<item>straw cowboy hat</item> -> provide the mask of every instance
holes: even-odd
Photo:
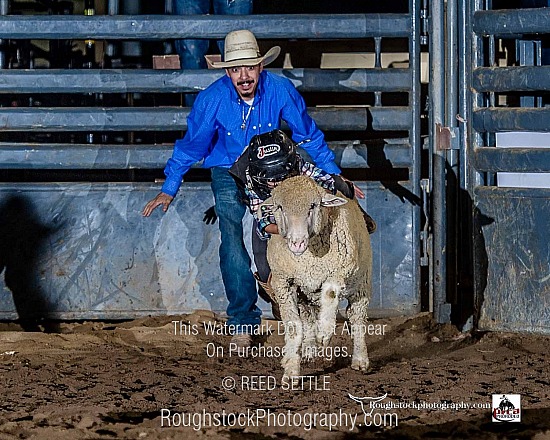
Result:
[[[238,30],[228,33],[225,39],[224,62],[211,62],[211,66],[215,68],[226,68],[244,66],[254,66],[263,62],[264,66],[269,64],[277,58],[280,52],[280,46],[273,46],[264,56],[261,56],[257,42],[253,33],[247,30]]]

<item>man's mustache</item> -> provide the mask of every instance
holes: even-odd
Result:
[[[237,84],[239,86],[245,84],[245,83],[254,84],[255,81],[251,79],[252,80],[238,81]]]

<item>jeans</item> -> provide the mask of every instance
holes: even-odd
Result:
[[[216,15],[248,15],[252,13],[252,0],[173,0],[173,13],[177,15],[204,15],[212,12]],[[209,40],[205,39],[181,39],[175,41],[175,47],[176,51],[180,57],[181,69],[206,69],[207,65],[204,57],[207,53],[209,45]],[[196,95],[194,94],[185,94],[185,102],[187,106],[192,106]],[[218,41],[218,47],[223,55],[223,41]]]
[[[246,211],[246,207],[241,200],[240,192],[234,180],[229,173],[227,168],[213,167],[211,171],[212,181],[211,185],[215,200],[215,209],[219,219],[219,225],[221,236],[221,244],[219,249],[220,267],[227,298],[229,302],[227,313],[229,317],[228,325],[244,326],[245,331],[260,324],[261,310],[256,306],[257,298],[256,283],[250,268],[251,261],[244,244],[242,220]]]

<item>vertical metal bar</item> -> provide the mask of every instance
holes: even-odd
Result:
[[[534,53],[535,61],[535,65],[537,66],[541,66],[542,64],[542,44],[541,40],[536,40],[538,41],[534,41],[535,49]],[[536,106],[540,108],[541,107],[543,106],[543,102],[542,95],[538,95],[536,98]]]
[[[108,0],[108,15],[119,15],[119,0]]]
[[[382,38],[380,37],[376,37],[374,38],[375,48],[375,68],[381,68],[381,42]]]
[[[412,155],[413,161],[411,175],[413,193],[420,198],[422,197],[420,184],[421,178],[421,151],[422,149],[420,132],[421,130],[420,118],[421,100],[421,50],[420,35],[421,31],[420,6],[420,0],[410,0],[409,5],[412,18],[412,34],[409,40],[409,69],[411,69],[411,77],[412,81],[409,99],[409,106],[411,107],[412,121],[409,137],[412,148]],[[421,251],[420,246],[414,245],[412,255],[413,284],[420,292],[420,280],[421,272],[420,265]],[[421,232],[421,206],[413,206],[413,213],[412,232],[413,242],[420,238]]]
[[[471,77],[472,57],[472,46],[469,42],[471,38],[471,32],[469,14],[471,6],[469,0],[459,0],[458,5],[459,15],[457,25],[458,25],[459,57],[461,61],[458,66],[459,94],[459,112],[457,117],[459,122],[459,140],[460,144],[459,155],[459,188],[464,191],[468,190],[469,180],[468,176],[469,164],[468,147],[470,143],[470,134],[468,129],[469,125],[468,122],[471,118],[470,108],[471,104],[470,100],[469,87]]]
[[[447,282],[446,295],[447,301],[453,304],[457,304],[458,248],[459,239],[458,234],[458,150],[451,149],[446,151],[446,172],[445,176],[446,190],[445,204],[447,213],[447,227],[446,231],[447,249],[447,271],[446,276]],[[458,52],[457,23],[458,11],[457,0],[447,0],[445,13],[446,19],[446,68],[445,125],[453,130],[457,124],[456,116],[458,112]]]
[[[472,280],[472,287],[463,286],[459,291],[460,297],[457,307],[463,331],[468,331],[477,325],[476,319],[479,311],[479,295],[482,276],[480,266],[480,255],[485,251],[480,248],[484,245],[477,222],[477,217],[474,198],[474,188],[484,183],[484,177],[474,169],[473,156],[475,148],[484,145],[482,136],[473,130],[471,122],[474,108],[479,108],[488,104],[488,100],[482,94],[476,93],[471,86],[473,73],[476,67],[485,66],[484,47],[484,42],[489,41],[473,33],[473,19],[475,11],[483,8],[483,0],[458,0],[459,19],[458,23],[459,41],[459,57],[462,61],[459,65],[459,114],[458,118],[460,146],[459,155],[459,204],[458,211],[462,220],[458,224],[461,247],[461,254],[459,255],[460,281]],[[488,51],[493,52],[486,64],[494,65],[497,57],[494,47]]]
[[[109,69],[113,67],[113,60],[119,51],[117,50],[118,42],[110,41],[106,41],[103,56],[103,60],[102,67]],[[119,15],[119,0],[108,0],[108,4],[107,11],[109,16]]]
[[[127,40],[121,42],[121,55],[122,57],[126,56],[134,58],[138,58],[143,55],[142,50],[142,41]],[[126,0],[122,2],[122,15],[137,15],[141,14],[141,0]]]
[[[122,43],[121,56],[125,55],[134,57],[143,55],[142,54],[141,42],[135,41],[127,41]],[[141,0],[125,0],[122,4],[122,11],[124,15],[141,14]],[[131,92],[126,95],[128,107],[134,107],[134,93]],[[131,131],[128,134],[128,144],[135,144],[135,133]]]
[[[458,207],[457,211],[462,221],[458,222],[461,247],[462,252],[459,258],[459,267],[461,276],[458,281],[474,278],[472,271],[473,265],[473,225],[471,212],[473,204],[472,198],[468,191],[470,164],[468,154],[470,134],[468,129],[471,116],[470,108],[471,100],[470,87],[472,59],[471,43],[469,44],[471,32],[469,28],[471,21],[469,20],[470,0],[458,0],[458,16],[457,20],[458,32],[458,56],[460,60],[458,67],[458,113],[457,117],[459,137],[459,147],[458,172],[459,176],[458,189]],[[472,300],[470,311],[466,309],[462,315],[462,331],[470,331],[474,325],[474,309]],[[473,290],[465,291],[465,286],[461,286],[463,294],[459,300],[461,308],[464,301],[464,295],[474,295]]]
[[[484,50],[483,37],[476,35],[473,31],[471,22],[469,27],[472,49],[470,73],[478,67],[484,67]],[[471,142],[468,143],[470,157],[473,157],[475,148],[484,146],[484,138],[482,134],[477,132],[472,131],[471,136]],[[477,186],[485,184],[485,176],[478,172],[472,167],[470,170],[471,173],[469,177],[471,177],[470,188],[472,190]],[[473,96],[471,106],[471,111],[486,106],[486,100],[482,93],[472,92]],[[484,0],[470,0],[469,17],[470,22],[473,20],[474,14],[477,10],[483,10]],[[470,119],[470,128],[471,126],[471,117]]]
[[[535,40],[535,66],[542,66],[542,44],[541,40],[537,40],[536,42]],[[538,107],[542,107],[542,95],[538,95],[537,98],[536,106]]]
[[[134,93],[127,93],[126,97],[127,99],[127,103],[128,107],[133,107],[134,105]],[[128,132],[128,143],[130,144],[134,144],[135,140],[135,134],[133,131],[129,131],[131,132]]]
[[[491,42],[494,41],[494,35],[490,35],[487,37],[488,45],[489,59],[484,59],[484,51],[480,52],[479,55],[481,62],[483,66],[492,66],[494,54],[491,53]],[[485,143],[486,146],[496,146],[496,138],[495,133],[489,132],[484,133]],[[495,106],[495,96],[493,92],[491,92],[484,98],[483,105],[486,106]],[[496,173],[486,173],[485,180],[485,184],[492,186],[496,184]],[[492,9],[492,0],[486,0],[484,8],[488,10]]]
[[[374,38],[375,48],[375,68],[381,68],[381,42],[382,38],[380,37],[376,37]],[[375,98],[375,106],[378,107],[382,105],[381,98],[381,92],[377,90],[374,94]]]
[[[496,142],[495,134],[491,132],[485,132],[485,140],[486,146],[495,146]],[[493,173],[488,173],[486,176],[486,184],[495,185],[496,179],[496,175]],[[491,10],[493,1],[491,0],[485,0],[484,10]],[[489,96],[484,98],[484,105],[492,106],[491,93],[489,93]],[[487,66],[491,66],[491,60],[484,60],[482,65]],[[479,55],[482,60],[484,57],[484,52],[481,52]],[[489,38],[494,37],[493,35],[490,35]]]
[[[540,41],[516,40],[516,50],[519,55],[519,62],[520,66],[533,66],[540,65],[541,57]],[[535,107],[536,103],[540,107],[542,103],[539,96],[535,101],[535,96],[520,96],[520,107]]]
[[[8,68],[7,67],[7,62],[6,53],[3,49],[5,43],[4,40],[0,39],[0,69]],[[4,16],[9,14],[9,0],[0,0],[0,15]]]
[[[169,15],[173,13],[173,0],[165,0],[165,14],[167,14]]]
[[[469,135],[466,140],[466,155],[469,159],[473,158],[475,149],[484,145],[482,135],[473,129],[471,121],[474,109],[484,107],[486,102],[482,94],[475,92],[471,87],[471,76],[476,68],[484,65],[484,54],[483,38],[474,33],[472,24],[475,11],[483,9],[483,0],[466,0],[468,5],[466,13],[468,22],[466,46],[467,50],[472,49],[469,57],[470,65],[466,66],[467,90],[472,90],[470,100],[466,103],[467,109]],[[479,309],[483,291],[483,279],[485,275],[480,264],[480,253],[486,251],[480,247],[484,245],[479,228],[474,198],[474,188],[486,184],[486,177],[477,171],[471,162],[467,170],[468,188],[469,196],[473,202],[469,215],[472,231],[472,261],[473,299],[474,308],[473,325],[477,326],[476,318],[479,318]]]
[[[446,58],[445,62],[446,68],[445,74],[446,80],[446,94],[445,98],[446,102],[445,125],[452,128],[456,123],[455,119],[458,102],[457,77],[458,64],[457,33],[457,0],[447,0],[445,12],[446,20],[446,25],[445,29],[446,35],[445,46]]]
[[[488,36],[489,42],[489,58],[488,62],[489,66],[494,67],[496,64],[496,55],[495,40],[495,36],[493,35]],[[489,96],[489,105],[492,107],[496,106],[495,105],[495,93],[490,91]]]
[[[439,322],[448,322],[450,318],[450,307],[446,300],[446,275],[447,271],[446,262],[447,245],[445,232],[447,228],[445,202],[446,197],[445,170],[446,154],[438,149],[434,139],[438,125],[444,125],[445,115],[445,59],[444,8],[445,4],[444,0],[433,0],[430,5],[431,13],[430,63],[431,63],[430,75],[429,94],[431,98],[430,115],[430,151],[431,167],[433,171],[433,202],[432,206],[433,238],[433,257],[431,261],[431,269],[433,273],[433,310],[435,319]]]
[[[428,45],[428,35],[429,21],[428,4],[428,0],[422,0],[421,13],[420,11],[421,23],[421,34],[420,41],[421,45]]]
[[[520,56],[519,58],[520,66],[534,66],[534,54],[532,41],[520,40],[516,42],[519,43],[520,50],[519,51]],[[534,96],[522,96],[520,99],[520,107],[534,107],[535,101]]]

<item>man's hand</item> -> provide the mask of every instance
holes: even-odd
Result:
[[[150,216],[153,211],[159,206],[162,205],[163,212],[166,212],[174,197],[162,192],[160,192],[156,197],[147,203],[142,212],[142,216],[146,217]]]

